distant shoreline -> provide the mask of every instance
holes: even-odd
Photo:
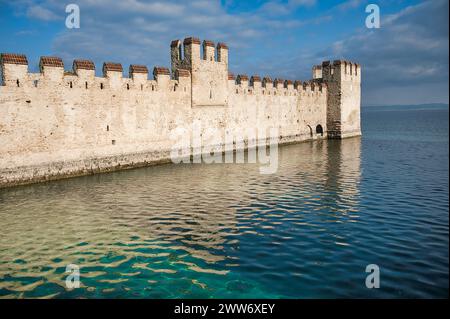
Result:
[[[409,104],[401,105],[387,105],[361,106],[361,110],[364,111],[373,111],[377,110],[378,111],[382,110],[389,111],[396,111],[419,110],[448,110],[449,108],[449,104],[441,103],[432,103],[428,104],[419,104],[407,105]]]

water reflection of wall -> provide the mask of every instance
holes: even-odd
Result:
[[[258,164],[168,165],[79,178],[0,191],[0,225],[3,231],[0,241],[0,260],[10,265],[4,274],[22,265],[13,260],[24,260],[28,265],[41,266],[55,264],[64,267],[67,263],[82,257],[86,259],[84,264],[96,265],[103,255],[114,254],[131,258],[144,254],[160,253],[166,249],[183,251],[208,263],[236,258],[230,252],[242,245],[242,235],[265,235],[269,232],[281,236],[279,225],[296,231],[315,218],[328,218],[329,214],[344,215],[357,210],[359,193],[360,167],[360,137],[338,141],[323,141],[284,146],[280,148],[279,166],[278,173],[271,175],[260,175]]]

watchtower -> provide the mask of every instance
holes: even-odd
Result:
[[[360,118],[361,90],[361,68],[359,64],[341,60],[336,60],[332,62],[328,61],[323,62],[321,66],[317,66],[313,67],[313,76],[315,80],[326,82],[328,87],[327,110],[327,122],[328,138],[342,138],[361,135]]]
[[[212,41],[204,40],[202,44],[199,39],[194,37],[185,38],[182,45],[180,40],[174,40],[171,44],[171,60],[172,74],[174,74],[180,69],[184,69],[189,70],[191,74],[192,106],[225,106],[229,103],[227,99],[228,93],[227,89],[228,83],[228,47],[223,43],[218,43],[216,47]]]

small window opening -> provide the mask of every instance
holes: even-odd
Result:
[[[88,82],[85,82],[85,88],[88,89]]]
[[[19,86],[20,88],[20,82],[18,78],[16,82],[18,88]]]
[[[107,125],[106,130],[109,131],[110,129],[109,130],[109,125]]]
[[[210,90],[210,99],[212,99],[212,90]]]
[[[140,86],[141,88],[141,92],[143,89],[143,84],[141,84]]]
[[[100,83],[100,88],[102,91],[104,87],[103,83]]]
[[[69,87],[72,88],[73,88],[73,83],[71,82],[69,82]]]
[[[112,145],[115,145],[116,144],[116,140],[112,140]]]
[[[38,85],[38,80],[34,80],[34,86],[37,87]]]

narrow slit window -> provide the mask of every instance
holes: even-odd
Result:
[[[18,78],[16,82],[18,88],[19,86],[20,88],[20,82]]]
[[[85,82],[85,88],[88,89],[88,82]]]

